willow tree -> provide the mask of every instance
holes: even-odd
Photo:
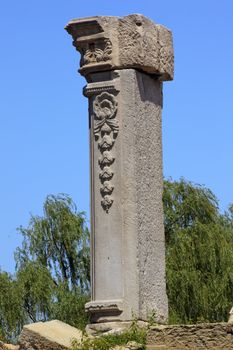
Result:
[[[7,341],[15,339],[20,331],[25,321],[24,313],[22,307],[20,290],[18,288],[17,281],[8,273],[0,270],[0,340]]]
[[[233,223],[232,208],[227,212],[223,214],[219,212],[217,199],[212,192],[208,189],[199,185],[195,185],[182,179],[174,182],[170,180],[164,182],[164,195],[163,195],[165,219],[166,250],[167,282],[167,289],[169,302],[170,318],[170,323],[194,323],[203,321],[214,322],[227,320],[229,311],[233,304],[233,299],[232,295],[233,287]]]
[[[29,224],[27,228],[20,227],[18,230],[23,237],[22,246],[17,248],[15,255],[17,270],[22,269],[29,261],[33,261],[47,268],[50,272],[54,279],[55,284],[65,283],[69,289],[73,289],[77,287],[83,292],[89,289],[89,233],[85,223],[85,218],[83,213],[78,212],[75,204],[69,196],[64,194],[60,194],[56,196],[52,195],[47,196],[43,206],[43,216],[38,216],[32,215]]]
[[[56,318],[83,329],[87,321],[87,317],[84,310],[84,304],[89,298],[90,277],[89,246],[89,234],[84,214],[77,211],[76,205],[67,194],[48,195],[43,206],[43,216],[31,215],[28,227],[21,227],[17,229],[23,238],[21,246],[17,248],[15,253],[16,269],[14,276],[0,270],[0,339],[14,343],[24,324],[34,322],[47,320]]]
[[[32,215],[27,228],[20,227],[19,232],[23,237],[22,245],[16,250],[16,274],[12,276],[5,272],[0,272],[0,338],[10,341],[14,340],[25,323],[56,318],[78,327],[84,327],[87,320],[84,310],[84,303],[89,297],[89,273],[90,269],[89,258],[89,234],[83,213],[78,212],[74,203],[70,197],[66,195],[50,196],[46,198],[43,208],[43,216]],[[164,216],[166,243],[167,277],[167,288],[169,303],[170,323],[194,323],[202,321],[214,322],[227,320],[229,311],[233,303],[233,205],[222,215],[219,210],[217,199],[211,191],[203,186],[195,185],[182,179],[178,181],[164,180]]]
[[[32,215],[27,227],[20,227],[18,230],[23,237],[22,245],[16,249],[15,255],[16,265],[16,279],[22,295],[22,306],[28,322],[42,321],[54,318],[67,322],[72,325],[80,327],[84,327],[84,323],[87,321],[84,309],[84,304],[89,298],[90,276],[89,241],[89,233],[86,223],[84,213],[78,212],[75,204],[69,196],[64,194],[47,196],[43,206],[43,216],[38,216]]]

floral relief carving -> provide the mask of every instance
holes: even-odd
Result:
[[[114,174],[111,167],[115,160],[114,156],[112,155],[112,151],[117,135],[119,131],[119,124],[116,118],[117,109],[118,105],[117,101],[114,95],[109,93],[105,91],[100,94],[96,96],[93,102],[94,120],[94,133],[95,139],[98,143],[98,147],[101,153],[101,155],[98,160],[100,168],[99,176],[101,183],[100,191],[102,198],[101,204],[104,210],[108,213],[110,208],[113,203],[112,193],[114,189],[114,187],[110,181],[113,178]]]
[[[112,49],[112,45],[110,40],[109,39],[105,39],[101,42],[89,43],[88,42],[85,50],[83,50],[83,56],[82,60],[81,65],[86,65],[101,62],[105,62],[111,59]]]
[[[105,181],[101,187],[100,191],[101,191],[102,194],[106,195],[110,195],[113,191],[114,187],[112,186],[110,182]]]
[[[99,159],[99,164],[101,168],[105,166],[106,165],[110,165],[114,162],[115,158],[112,156],[111,152],[107,151],[103,151],[103,152],[100,158]]]
[[[104,135],[102,139],[99,143],[99,149],[100,147],[101,151],[108,150],[113,146],[114,142],[115,141],[111,138],[112,137],[108,135]]]
[[[110,134],[112,131],[115,137],[116,136],[119,130],[119,126],[118,122],[115,118],[117,110],[118,103],[117,102],[115,96],[107,92],[103,92],[99,95],[97,95],[94,101],[93,107],[96,118],[95,126],[94,129],[94,133],[96,137],[100,137],[100,131],[105,134]]]
[[[105,180],[109,180],[113,177],[113,173],[109,167],[107,166],[106,165],[100,173],[100,178],[103,183]]]
[[[112,196],[106,195],[103,198],[103,199],[101,203],[104,210],[108,213],[109,209],[112,205],[113,203],[113,199],[110,197]]]

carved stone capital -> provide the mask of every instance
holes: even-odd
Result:
[[[143,71],[147,73],[157,75],[162,80],[173,80],[174,60],[172,37],[171,31],[161,25],[158,25],[142,15],[135,14],[124,17],[116,17],[100,16],[81,19],[75,19],[69,22],[65,29],[72,35],[74,45],[81,54],[80,68],[79,72],[86,77],[90,74],[94,72],[133,68]]]

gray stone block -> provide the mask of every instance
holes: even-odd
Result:
[[[21,350],[66,350],[71,348],[71,344],[74,339],[80,342],[82,338],[82,332],[74,327],[68,325],[60,321],[54,320],[52,321],[35,323],[24,326],[18,341],[20,346]]]

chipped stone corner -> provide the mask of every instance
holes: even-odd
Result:
[[[83,336],[82,331],[63,322],[56,320],[45,322],[39,322],[30,324],[24,326],[18,341],[19,345],[19,350],[67,350],[71,348],[72,341],[75,339],[77,342],[81,342]],[[3,350],[8,350],[7,348]]]

